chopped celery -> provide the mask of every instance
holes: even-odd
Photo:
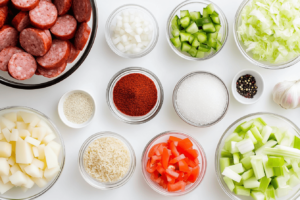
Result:
[[[284,176],[279,176],[274,178],[273,178],[271,182],[271,183],[275,189],[284,187],[285,185],[286,187],[286,182],[287,182]]]
[[[233,162],[234,164],[238,164],[240,160],[240,154],[237,152],[233,154]]]
[[[238,143],[234,141],[231,141],[231,153],[233,154],[237,152],[239,152],[239,150],[236,145]]]
[[[294,160],[293,159],[292,164],[293,171],[297,173],[298,172],[300,172],[300,169],[298,163],[299,161]]]
[[[253,135],[256,139],[258,141],[262,141],[262,137],[257,127],[255,126],[254,126],[250,129]]]
[[[221,157],[232,157],[232,154],[226,150],[224,149],[222,149],[221,152]]]
[[[246,196],[250,196],[250,189],[247,189],[242,186],[235,186],[234,192],[238,195]]]
[[[244,181],[250,178],[254,175],[253,169],[251,169],[247,171],[242,174],[242,180]]]
[[[226,167],[222,173],[222,175],[223,175],[237,182],[240,182],[241,180],[241,176],[237,173],[233,171],[233,170],[228,167]]]
[[[287,147],[291,146],[292,142],[293,143],[294,136],[289,133],[289,131],[286,131],[285,130],[284,135],[282,139],[279,143],[280,145],[285,146],[289,146]]]
[[[275,199],[275,191],[273,186],[271,185],[269,185],[266,191],[266,196],[271,199]]]
[[[269,126],[264,126],[262,130],[262,133],[261,134],[263,139],[262,140],[263,143],[265,144],[268,140],[272,132],[272,128]]]
[[[244,187],[247,188],[252,188],[250,189],[256,188],[260,186],[260,182],[254,177],[252,177],[244,181]]]
[[[281,156],[285,157],[290,158],[300,159],[300,150],[289,147],[281,146],[282,145],[277,145],[276,148],[265,148],[263,151],[264,154],[277,156]]]
[[[262,192],[256,191],[252,191],[251,193],[251,197],[255,200],[265,200],[265,196]]]
[[[293,173],[288,181],[288,185],[292,187],[294,187],[300,184],[300,179],[296,177],[298,176],[295,175]]]
[[[251,161],[251,157],[249,156],[250,157],[246,157],[241,160],[241,162],[244,168],[247,169],[247,170],[252,168]]]
[[[244,154],[242,154],[243,158],[253,156],[255,155],[253,151],[249,151],[251,152],[248,152]]]
[[[300,150],[300,138],[299,138],[296,136],[294,136],[294,146],[293,147]]]
[[[264,167],[263,169],[263,164],[262,160],[260,160],[252,159],[251,162],[252,167],[255,175],[256,179],[260,179],[265,176]]]
[[[258,143],[257,142],[256,138],[255,138],[250,130],[248,130],[245,136],[245,139],[249,138],[249,140],[250,138],[253,143],[254,144]]]
[[[220,167],[222,173],[226,167],[230,166],[230,160],[227,156],[226,158],[220,158]]]
[[[283,171],[283,167],[273,167],[274,176],[283,176],[284,175]]]
[[[245,170],[242,164],[241,163],[227,167],[229,168],[235,172],[239,174],[244,172]]]
[[[238,133],[244,130],[242,128],[241,126],[246,123],[248,123],[246,121],[237,126],[233,132],[236,133]]]
[[[254,149],[254,145],[252,141],[250,140],[252,139],[245,139],[241,141],[236,144],[237,147],[241,154],[242,154],[252,151]]]
[[[263,165],[265,173],[267,178],[270,178],[274,176],[274,172],[272,167],[270,167],[267,165],[268,159],[269,158],[265,155],[263,155]]]
[[[263,141],[259,141],[253,146],[255,147],[255,151],[262,147],[263,146],[265,145],[261,142]]]
[[[283,166],[285,162],[283,158],[284,157],[269,156],[268,155],[268,160],[267,165],[271,167],[279,167]]]
[[[278,188],[275,190],[276,196],[280,198],[281,197],[288,195],[289,193],[292,189],[290,186],[283,186],[285,187]]]
[[[242,124],[241,125],[242,130],[244,131],[248,131],[251,127],[253,123],[253,121],[251,120]]]
[[[273,140],[269,140],[267,143],[255,151],[256,155],[262,154],[264,149],[268,147],[272,147],[276,145],[277,143],[277,142]]]
[[[230,190],[230,191],[234,191],[232,190],[236,187],[235,186],[233,182],[232,179],[229,178],[225,176],[224,178],[223,176],[223,179]]]
[[[259,190],[263,192],[264,194],[267,189],[271,181],[271,178],[263,177],[260,181]]]

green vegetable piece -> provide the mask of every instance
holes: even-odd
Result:
[[[267,163],[267,158],[265,155],[265,158],[263,160],[263,165],[265,172],[267,178],[270,178],[274,176],[274,173],[273,168],[268,166]]]
[[[271,134],[268,139],[268,141],[272,140],[276,141],[276,138],[274,133],[271,133]]]
[[[195,38],[192,43],[193,48],[194,47],[198,47],[200,44],[197,38]]]
[[[244,181],[250,178],[254,175],[253,169],[249,169],[249,170],[243,173],[242,176],[242,180]]]
[[[245,170],[242,164],[240,163],[237,164],[229,166],[230,169],[235,172],[239,174],[244,172]]]
[[[199,19],[201,18],[201,13],[199,12],[194,11],[196,12],[191,12],[190,14],[191,20],[195,21],[195,22]]]
[[[209,17],[209,15],[207,9],[208,8],[203,8],[203,17]]]
[[[175,29],[171,31],[171,32],[173,36],[173,37],[177,37],[181,34],[180,33],[179,29]]]
[[[194,40],[195,38],[195,36],[194,35],[190,35],[189,40],[189,44],[193,45],[192,44]]]
[[[255,159],[251,159],[251,162],[252,168],[254,172],[256,179],[258,179],[258,180],[265,176],[264,167],[263,169],[263,164],[262,160]]]
[[[219,16],[219,14],[215,11],[210,15]]]
[[[180,19],[180,21],[181,27],[185,28],[189,26],[190,22],[190,17],[187,16]]]
[[[190,14],[188,10],[181,10],[180,13],[180,17],[183,18],[187,16],[188,17],[190,17]]]
[[[283,176],[284,175],[283,171],[283,167],[273,167],[274,176]]]
[[[213,25],[215,26],[216,32],[219,32],[221,28],[221,25],[217,24]]]
[[[214,11],[214,5],[213,4],[209,4],[206,8],[207,14],[212,14]]]
[[[196,20],[196,24],[199,26],[203,26],[205,24],[212,23],[212,21],[210,17],[203,17],[203,18]]]
[[[230,166],[230,160],[227,156],[226,158],[220,158],[220,166],[221,174],[223,172],[226,167]]]
[[[250,129],[253,135],[256,139],[258,141],[262,141],[263,138],[262,137],[259,131],[256,126],[254,126]]]
[[[210,16],[210,17],[213,23],[218,24],[220,24],[220,21],[219,16],[211,15]]]
[[[200,44],[200,46],[198,48],[199,51],[206,52],[210,52],[211,48],[211,47],[206,46],[208,45]],[[229,143],[231,147],[231,142],[229,142]]]
[[[247,188],[253,189],[258,187],[260,186],[260,182],[254,177],[252,177],[244,181],[244,187]]]
[[[221,157],[232,157],[232,154],[224,149],[222,149],[221,152]]]
[[[196,47],[191,47],[189,51],[188,52],[192,57],[196,57],[197,53],[197,51]]]
[[[181,42],[179,38],[180,37],[173,37],[175,38],[171,38],[170,40],[175,47],[178,48],[181,46]]]
[[[263,177],[260,181],[260,183],[259,190],[263,192],[264,193],[265,193],[271,181],[271,178]]]
[[[235,186],[234,191],[237,195],[248,196],[250,196],[250,189],[247,189],[242,186]]]
[[[241,125],[242,130],[244,131],[248,131],[251,127],[253,123],[253,121],[251,120],[247,122],[245,122],[242,124]]]
[[[245,136],[245,139],[249,138],[249,140],[250,138],[253,143],[254,144],[258,143],[257,142],[256,138],[255,138],[250,130],[248,130]]]
[[[280,177],[276,177],[272,179],[271,184],[273,185],[274,189],[276,189],[280,187],[281,188],[285,186],[287,181],[286,182],[286,178],[282,176],[278,176]]]
[[[196,57],[199,58],[203,58],[205,56],[205,52],[199,51],[198,49]]]
[[[244,130],[241,128],[242,125],[246,123],[247,122],[244,122],[242,123],[236,127],[234,131],[235,133],[239,133],[240,132]]]
[[[251,169],[252,168],[251,161],[251,157],[246,157],[242,159],[241,162],[242,163],[244,168],[247,170]]]
[[[255,200],[264,200],[265,198],[265,196],[262,192],[258,191],[251,191],[251,197]]]
[[[171,25],[171,26],[173,30],[174,30],[178,29],[179,31],[179,27],[178,22],[179,18],[176,14],[172,20]]]
[[[192,24],[190,24],[186,30],[186,32],[193,34],[197,32],[198,32],[199,28],[198,30],[198,27],[194,21]]]
[[[283,157],[269,156],[268,155],[268,160],[267,165],[271,167],[279,167],[283,166],[285,162]]]
[[[200,32],[199,34],[198,32],[197,38],[200,43],[205,43],[207,40],[207,36],[205,32]]]
[[[233,182],[232,179],[231,179],[227,177],[223,177],[223,179],[228,187],[230,191],[234,191],[232,190],[236,187],[235,186]]]
[[[233,154],[233,162],[234,164],[238,164],[240,159],[240,154],[237,152]]]
[[[217,40],[213,38],[209,38],[207,44],[209,46],[215,49],[216,49],[217,44]]]
[[[181,42],[189,41],[191,34],[189,33],[182,33],[181,31],[180,36]]]
[[[255,146],[255,150],[257,150],[263,146],[264,145],[262,141],[258,141],[254,146]]]
[[[187,52],[191,49],[191,45],[190,45],[186,42],[182,42],[181,49],[181,51]]]
[[[210,40],[210,38],[217,39],[218,37],[218,33],[216,32],[214,33],[208,33],[207,35]]]
[[[271,185],[269,185],[266,191],[266,197],[268,197],[270,199],[275,199],[275,191],[273,186]]]
[[[296,136],[294,136],[294,146],[293,147],[300,150],[300,138],[299,138]]]

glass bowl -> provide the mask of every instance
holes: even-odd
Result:
[[[291,133],[299,137],[300,137],[300,130],[293,122],[286,118],[282,116],[273,113],[263,112],[259,112],[257,113],[253,113],[242,117],[233,122],[225,131],[221,137],[217,146],[217,148],[215,154],[215,170],[217,177],[217,179],[220,185],[223,190],[231,199],[236,200],[248,200],[253,199],[249,197],[239,196],[229,190],[226,184],[223,179],[223,176],[220,171],[220,163],[219,161],[221,157],[221,151],[224,145],[226,139],[235,129],[238,125],[245,121],[247,121],[251,119],[260,117],[269,125],[275,125],[278,127],[284,127],[289,128],[290,133]],[[300,186],[298,186],[293,188],[292,192],[288,193],[290,194],[288,195],[277,199],[280,200],[293,200],[300,196]]]
[[[207,164],[206,155],[203,148],[202,147],[198,142],[198,141],[188,134],[177,131],[167,131],[160,134],[159,134],[149,141],[143,151],[141,160],[142,172],[144,179],[149,186],[156,192],[165,196],[181,196],[187,194],[191,192],[199,186],[203,179],[206,173]],[[198,156],[199,161],[200,171],[199,176],[196,181],[195,183],[192,183],[186,186],[185,191],[168,192],[168,191],[162,188],[159,184],[152,181],[149,174],[146,169],[148,158],[148,154],[152,146],[158,143],[165,142],[167,141],[170,136],[174,136],[182,139],[189,138],[193,144],[193,148],[198,150],[199,154],[199,158]]]
[[[105,34],[106,40],[109,46],[113,52],[120,56],[124,58],[131,58],[131,59],[143,57],[152,51],[156,45],[159,35],[159,28],[156,20],[153,14],[147,9],[139,5],[135,4],[126,4],[122,6],[121,6],[114,10],[110,16],[108,18],[105,27]],[[113,36],[113,32],[112,27],[115,26],[117,21],[116,16],[117,16],[125,10],[136,10],[144,14],[144,17],[152,23],[153,32],[150,44],[142,51],[140,53],[136,54],[130,54],[120,51],[113,42],[112,40]]]
[[[63,138],[61,134],[55,125],[47,116],[40,112],[34,109],[28,107],[18,106],[14,106],[10,107],[5,107],[0,109],[0,116],[6,113],[14,112],[23,111],[36,114],[37,115],[43,120],[44,120],[56,136],[55,142],[59,143],[61,146],[60,154],[58,158],[60,169],[61,169],[59,173],[43,188],[38,187],[36,184],[32,187],[34,188],[29,189],[25,192],[22,191],[20,187],[15,187],[3,194],[0,194],[0,199],[3,200],[32,200],[42,196],[45,193],[50,190],[55,183],[56,183],[60,176],[63,170],[65,161],[65,148]]]
[[[88,41],[85,47],[80,53],[76,59],[73,63],[68,64],[64,72],[58,76],[54,78],[48,78],[41,76],[34,75],[33,77],[27,80],[22,80],[24,81],[17,80],[11,77],[8,72],[5,72],[0,70],[0,84],[2,84],[13,88],[29,90],[45,88],[56,84],[62,81],[68,77],[76,71],[83,63],[87,57],[91,50],[95,40],[97,34],[98,22],[98,10],[96,2],[96,0],[90,0],[91,4],[92,10],[91,20],[87,23],[91,28],[91,33]]]
[[[221,121],[227,112],[229,105],[229,94],[228,89],[223,81],[217,76],[216,75],[209,72],[203,71],[194,71],[196,72],[192,72],[186,75],[182,78],[179,80],[174,89],[173,94],[172,100],[175,111],[180,118],[188,124],[193,126],[195,127],[204,128],[212,126]],[[192,121],[184,117],[181,113],[178,107],[177,102],[177,93],[179,88],[184,81],[189,78],[193,76],[198,74],[207,74],[212,76],[216,78],[223,84],[227,94],[227,97],[226,102],[227,100],[226,106],[222,115],[215,121],[211,123],[207,124],[199,124]]]
[[[156,75],[150,71],[144,68],[138,67],[128,67],[118,72],[113,76],[108,85],[106,93],[106,99],[108,106],[115,117],[124,122],[130,124],[141,124],[149,121],[155,117],[157,115],[161,108],[163,103],[164,98],[164,94],[162,85],[160,81]],[[147,114],[143,116],[129,116],[124,114],[118,110],[114,103],[113,98],[113,91],[116,84],[121,78],[125,76],[133,73],[137,73],[145,75],[153,81],[157,89],[157,100],[156,104],[151,111]]]
[[[227,40],[229,31],[228,27],[229,27],[226,17],[222,10],[214,3],[208,0],[186,0],[174,8],[174,9],[169,16],[166,27],[166,34],[167,40],[172,50],[178,55],[183,58],[187,60],[197,61],[206,60],[211,58],[217,55],[223,48],[224,47]],[[221,26],[222,26],[219,32],[222,36],[221,41],[223,45],[222,46],[219,51],[215,52],[214,50],[209,54],[206,56],[202,58],[196,58],[185,52],[182,52],[171,43],[170,39],[173,37],[171,33],[172,29],[171,24],[172,20],[176,14],[177,15],[180,16],[180,10],[199,11],[203,12],[203,8],[210,4],[213,4],[216,11],[217,12],[219,13],[219,17],[221,22]]]
[[[238,28],[241,23],[241,15],[243,10],[245,6],[251,2],[253,0],[243,0],[236,13],[234,22],[233,31],[235,41],[238,48],[242,54],[247,60],[253,64],[266,69],[270,69],[272,70],[279,69],[283,69],[291,66],[297,63],[300,59],[300,55],[289,61],[282,63],[280,63],[276,64],[265,61],[261,61],[254,59],[252,53],[250,52],[246,52],[246,48],[247,49],[244,44],[240,40],[237,32],[238,30]]]
[[[136,166],[136,158],[134,150],[130,144],[125,138],[120,135],[119,134],[107,131],[103,131],[105,132],[100,132],[93,135],[86,139],[80,149],[78,162],[79,168],[80,173],[85,181],[90,185],[98,189],[105,190],[110,190],[118,188],[126,184],[132,176],[135,170]],[[125,176],[121,179],[115,182],[110,183],[106,183],[100,182],[92,177],[87,173],[85,169],[83,156],[87,148],[91,143],[97,139],[101,138],[104,137],[113,137],[118,139],[123,142],[128,149],[130,154],[130,158],[131,158],[129,169]]]

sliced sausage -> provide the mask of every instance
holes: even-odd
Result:
[[[47,69],[51,69],[56,68],[62,66],[63,63],[67,62],[68,57],[69,58],[71,47],[71,45],[69,41],[66,41],[55,39],[50,49],[44,56],[40,57],[39,57],[35,60],[39,63],[38,64]]]
[[[0,53],[0,70],[4,71],[8,71],[8,63],[13,54],[24,52],[23,50],[17,47],[7,47],[3,49]]]
[[[72,7],[72,8],[74,15],[78,22],[87,22],[89,21],[91,17],[92,9],[91,5],[90,0],[73,0]]]
[[[7,5],[9,1],[10,0],[0,0],[0,7],[3,6]]]
[[[80,52],[80,50],[76,49],[74,45],[72,43],[71,45],[71,49],[69,57],[67,61],[67,63],[71,63],[74,62],[74,61],[78,56]]]
[[[28,11],[34,9],[37,5],[38,7],[39,1],[40,0],[25,0],[27,1],[21,0],[11,0],[14,6],[18,9],[22,11]]]
[[[71,7],[72,3],[72,0],[54,0],[54,4],[56,7],[58,11],[58,15],[63,15],[67,13]]]
[[[50,3],[52,3],[52,0],[39,0],[42,1],[46,1]]]
[[[75,47],[79,50],[83,50],[89,38],[90,32],[91,34],[91,29],[86,22],[82,23],[81,23],[75,34],[75,38],[74,43]]]
[[[18,32],[16,29],[10,26],[6,25],[4,25],[0,30],[0,51],[1,51],[5,48],[11,46],[16,46],[18,42],[19,33]]]
[[[48,78],[52,78],[56,77],[62,73],[66,69],[67,63],[63,63],[62,65],[56,68],[52,69],[46,69],[40,66],[39,65],[37,69],[38,75],[41,75]]]
[[[31,55],[25,52],[20,52],[22,53],[17,53],[13,55],[9,61],[8,66],[8,70],[10,75],[14,78],[18,80],[25,80],[30,78],[34,75],[37,68],[37,65],[34,57]]]
[[[41,29],[50,29],[55,23],[57,19],[57,10],[54,4],[50,3],[46,1],[41,1],[39,4],[39,5],[29,12],[29,15],[31,23],[34,26]]]
[[[50,30],[53,35],[59,39],[64,40],[68,40],[74,37],[76,30],[77,26],[77,22],[75,18],[73,16],[69,15],[63,15],[65,16],[58,17],[58,18],[55,24]]]
[[[20,34],[20,43],[23,49],[29,53],[34,56],[42,56],[46,54],[49,50],[50,49],[52,44],[52,40],[50,40],[48,36],[44,30],[42,30],[34,28],[26,28],[28,29],[24,29]]]
[[[2,28],[5,23],[6,20],[8,15],[8,7],[6,6],[2,6],[4,7],[0,7],[0,28]]]
[[[51,45],[52,43],[52,38],[51,34],[49,30],[44,30],[44,31],[49,39],[50,41],[51,39]]]
[[[20,32],[24,29],[28,27],[30,24],[29,13],[27,12],[22,11],[20,12],[14,17],[12,21],[12,25]]]

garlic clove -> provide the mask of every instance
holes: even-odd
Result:
[[[297,107],[298,105],[298,91],[297,84],[295,84],[287,90],[286,91],[282,96],[281,98],[281,102],[280,104],[283,108],[288,109],[293,109]]]
[[[275,85],[275,86],[273,90],[273,98],[274,102],[280,105],[281,103],[282,97],[288,89],[290,89],[295,83],[295,81],[285,81],[281,82]]]

